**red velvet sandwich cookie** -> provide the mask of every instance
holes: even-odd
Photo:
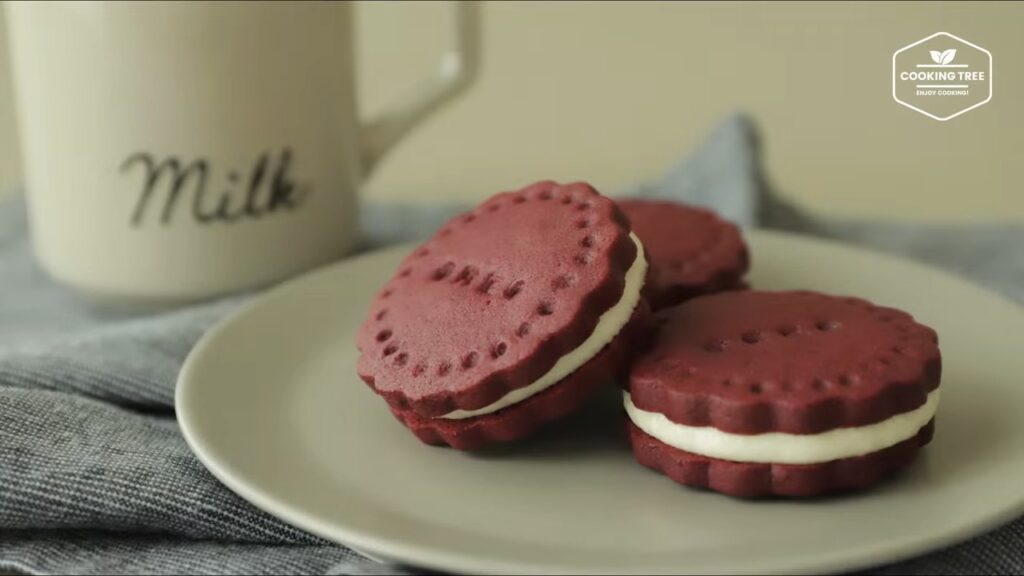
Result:
[[[871,486],[907,464],[931,438],[939,394],[941,360],[936,333],[900,310],[876,306],[866,301],[807,292],[736,291],[700,297],[656,315],[658,329],[652,346],[632,367],[624,399],[634,454],[641,464],[664,473],[677,482],[739,496],[810,496]]]
[[[623,200],[618,204],[630,221],[633,232],[640,238],[647,250],[652,270],[648,288],[648,297],[654,310],[674,305],[699,295],[746,287],[742,279],[749,266],[748,252],[738,227],[703,208],[667,201],[641,200]]]
[[[358,335],[360,377],[385,399],[394,415],[424,442],[471,450],[489,443],[523,438],[545,423],[573,412],[594,390],[626,370],[633,344],[646,336],[649,312],[641,295],[648,267],[641,242],[630,232],[628,221],[615,204],[584,183],[561,185],[546,180],[514,192],[499,193],[470,212],[451,220],[436,235],[409,255],[374,300]]]

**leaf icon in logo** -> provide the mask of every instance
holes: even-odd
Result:
[[[931,50],[930,53],[932,60],[937,64],[942,64],[942,52],[935,50]]]
[[[957,51],[954,47],[946,50],[941,53],[941,64],[948,64],[952,62],[955,57]]]

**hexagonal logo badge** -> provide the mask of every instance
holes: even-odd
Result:
[[[939,121],[947,121],[988,102],[992,97],[992,55],[988,50],[961,38],[945,32],[939,32],[897,50],[893,55],[892,89],[894,98],[898,103]]]

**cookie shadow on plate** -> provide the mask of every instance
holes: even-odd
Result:
[[[621,390],[618,386],[610,384],[597,391],[575,414],[548,424],[531,437],[514,443],[493,445],[477,452],[467,453],[470,457],[482,459],[507,459],[528,458],[532,460],[548,458],[561,460],[590,457],[599,453],[615,453],[630,454],[629,442],[625,432],[625,413],[623,408]]]
[[[1015,410],[999,406],[999,399],[987,395],[948,394],[940,405],[936,417],[936,429],[934,439],[922,452],[924,462],[915,462],[908,474],[921,474],[929,482],[956,482],[973,468],[998,459],[1013,451],[1014,437],[1007,434],[1006,417],[1019,417]]]

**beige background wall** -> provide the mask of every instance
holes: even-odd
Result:
[[[7,52],[7,36],[6,23],[3,22],[4,12],[0,11],[0,36],[0,198],[12,193],[20,186],[21,180],[20,155],[18,149],[18,138],[12,99],[13,99],[10,72],[10,64]]]
[[[837,4],[549,3],[498,3],[485,6],[485,56],[482,77],[469,95],[429,121],[395,152],[368,185],[367,194],[428,200],[439,195],[472,198],[539,178],[588,179],[606,190],[656,175],[701,139],[723,115],[736,110],[750,111],[762,124],[770,174],[784,192],[823,212],[909,217],[969,219],[1000,217],[1024,217],[1024,3],[975,3]],[[892,51],[937,31],[948,31],[982,45],[993,53],[995,89],[991,103],[949,122],[940,123],[896,105],[889,94]],[[432,70],[450,28],[444,3],[377,3],[359,6],[362,106],[369,113],[382,109]],[[0,70],[0,188],[19,182],[6,70]]]

